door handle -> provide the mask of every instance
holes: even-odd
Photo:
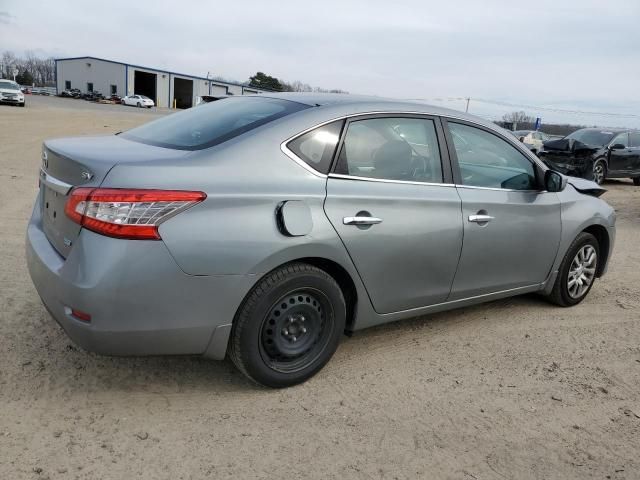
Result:
[[[471,215],[467,218],[469,222],[478,223],[485,223],[489,222],[494,219],[494,217],[489,215],[475,214],[477,215]]]
[[[383,219],[369,216],[353,216],[351,217],[343,217],[343,225],[372,225],[381,223]]]

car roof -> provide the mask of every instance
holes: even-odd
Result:
[[[475,123],[479,123],[500,129],[497,125],[485,119],[456,110],[431,105],[421,100],[407,99],[397,99],[373,96],[346,94],[291,92],[271,93],[273,92],[242,96],[277,98],[296,102],[317,107],[333,107],[348,106],[355,110],[363,112],[381,111],[404,112],[411,112],[442,116],[447,116],[469,121]]]

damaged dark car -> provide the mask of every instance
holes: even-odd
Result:
[[[568,175],[585,178],[601,184],[608,178],[631,178],[635,186],[640,186],[640,130],[585,128],[575,131],[563,139],[544,142],[544,151],[539,154],[540,158],[551,168]]]

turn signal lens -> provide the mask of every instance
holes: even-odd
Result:
[[[65,206],[65,213],[70,219],[88,229],[100,234],[117,238],[159,240],[160,236],[158,230],[159,225],[164,221],[182,211],[206,199],[206,194],[201,192],[169,190],[119,189],[83,188],[73,189]]]

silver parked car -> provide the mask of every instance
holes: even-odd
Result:
[[[605,273],[615,238],[615,211],[598,197],[605,191],[593,182],[552,172],[509,133],[479,118],[422,104],[345,95],[267,94],[230,98],[171,115],[120,134],[45,141],[42,152],[41,187],[27,231],[27,256],[30,275],[47,309],[75,342],[89,350],[114,355],[197,354],[221,360],[227,353],[244,374],[263,385],[282,387],[302,382],[320,370],[336,350],[341,335],[378,324],[535,291],[566,307],[582,302],[597,278]]]

